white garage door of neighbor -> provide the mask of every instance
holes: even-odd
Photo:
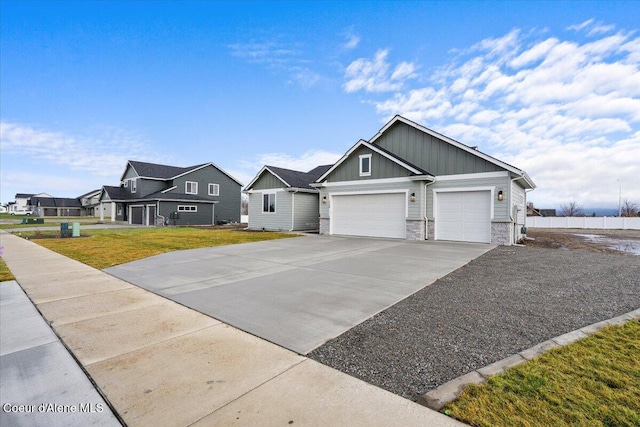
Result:
[[[445,240],[470,242],[491,243],[491,191],[461,191],[459,192],[445,192],[437,193],[436,236],[437,240]]]
[[[394,193],[390,194],[371,194],[332,196],[332,216],[331,220],[332,234],[372,237],[399,238],[406,238],[406,207],[407,201],[405,193]]]

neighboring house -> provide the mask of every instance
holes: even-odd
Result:
[[[77,197],[81,204],[83,212],[83,215],[96,217],[103,216],[110,213],[110,206],[106,204],[100,204],[100,197],[102,193],[102,189],[96,189]],[[100,213],[101,208],[104,212]]]
[[[15,202],[8,204],[8,209],[9,213],[18,211],[18,210],[22,211],[30,209],[29,200],[34,194],[17,193],[15,196]]]
[[[314,182],[329,169],[332,165],[319,166],[308,172],[303,172],[270,166],[264,166],[256,176],[243,191],[249,195],[249,229],[288,231],[319,230],[319,190],[310,186]]]
[[[317,180],[314,186],[320,190],[320,234],[328,234],[396,238],[411,240],[428,239],[491,243],[510,245],[521,239],[526,213],[526,191],[536,187],[524,171],[400,116],[395,116],[370,141],[360,140],[332,167]]]
[[[48,195],[39,194],[30,197],[29,204],[35,215],[40,216],[82,216],[83,212],[82,206],[79,199],[75,198],[64,198],[52,197]]]
[[[100,203],[111,207],[111,220],[126,221],[131,224],[156,225],[158,220],[170,225],[207,225],[224,222],[239,222],[241,205],[241,183],[213,163],[207,163],[184,168],[129,160],[122,175],[120,187],[104,186],[100,198]]]

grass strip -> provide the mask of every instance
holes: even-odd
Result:
[[[15,280],[15,278],[11,272],[2,258],[0,258],[0,282],[5,281]]]
[[[495,376],[482,385],[471,385],[454,401],[442,408],[445,413],[473,426],[640,426],[640,320],[636,319],[619,326],[608,327],[589,337],[561,348],[554,349],[531,361]]]
[[[49,249],[98,269],[102,269],[159,254],[173,251],[261,241],[292,237],[296,235],[273,232],[253,232],[230,230],[212,230],[193,228],[138,228],[136,229],[101,230],[92,230],[82,231],[82,238],[38,238],[48,236],[49,232],[24,232],[20,234]]]

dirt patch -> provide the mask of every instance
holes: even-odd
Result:
[[[527,236],[536,239],[533,241],[527,241],[525,245],[535,247],[571,250],[580,249],[602,253],[612,253],[616,254],[625,253],[637,253],[640,249],[640,230],[604,230],[582,229],[554,229],[528,228]]]

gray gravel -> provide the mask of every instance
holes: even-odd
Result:
[[[561,334],[640,308],[640,257],[632,255],[603,254],[578,250],[571,251],[528,247],[498,247],[470,263],[318,348],[308,355],[313,359],[411,400],[446,382]]]

